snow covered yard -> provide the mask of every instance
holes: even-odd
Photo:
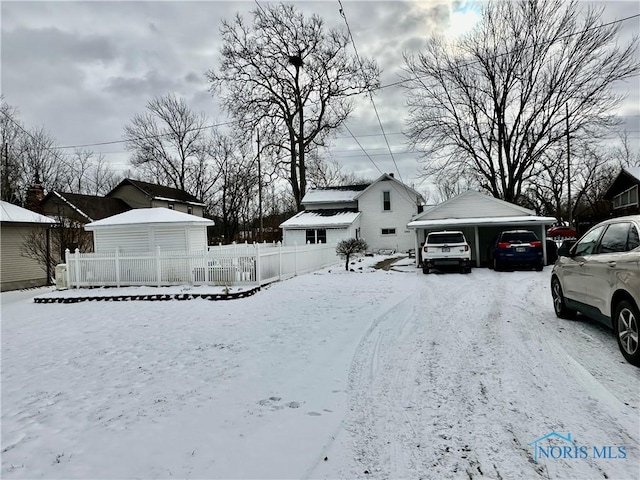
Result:
[[[549,290],[549,266],[542,272],[496,272],[476,268],[472,274],[425,275],[407,263],[386,272],[369,268],[375,257],[356,264],[363,269],[347,273],[339,266],[271,285],[250,298],[221,302],[198,299],[188,301],[33,304],[33,297],[47,290],[2,293],[2,478],[639,478],[640,370],[624,362],[611,332],[588,320],[566,321],[554,317]],[[588,447],[588,456],[534,459],[534,441],[554,431],[571,437],[576,447]],[[593,447],[599,452],[625,453],[625,458],[595,458]],[[556,439],[549,445],[567,446]]]

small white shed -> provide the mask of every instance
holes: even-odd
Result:
[[[215,224],[212,220],[162,207],[150,208],[135,209],[90,223],[84,226],[86,230],[93,232],[95,253],[112,252],[118,249],[125,252],[153,252],[158,246],[163,251],[177,251],[188,252],[207,251],[207,227]]]

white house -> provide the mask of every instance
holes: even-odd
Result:
[[[414,248],[414,235],[407,227],[407,223],[422,210],[424,199],[422,195],[396,179],[393,174],[384,174],[373,182],[366,184],[312,189],[303,197],[302,204],[305,210],[279,225],[283,230],[283,242],[285,246],[300,245],[308,243],[335,243],[346,238],[363,238],[371,251],[386,250],[405,251]]]
[[[158,246],[161,250],[170,251],[205,251],[207,247],[207,226],[214,225],[212,220],[162,207],[135,209],[96,221],[85,225],[85,230],[93,232],[95,253],[111,252],[117,249],[130,252],[154,252]]]
[[[506,230],[524,229],[534,231],[542,241],[545,259],[546,259],[546,226],[551,225],[557,220],[553,217],[540,217],[533,211],[476,191],[467,191],[427,210],[413,219],[407,226],[413,233],[416,252],[416,262],[420,262],[420,247],[424,242],[428,233],[432,231],[445,230],[455,230],[463,232],[471,247],[472,253],[472,260],[476,266],[484,265],[488,262],[487,255],[489,246],[493,238],[500,232]]]

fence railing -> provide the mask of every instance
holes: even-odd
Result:
[[[202,252],[162,251],[158,248],[152,252],[132,252],[123,250],[95,253],[81,253],[77,250],[73,253],[66,249],[67,287],[126,286],[163,286],[189,284],[194,285],[217,285],[221,286],[260,285],[320,269],[339,262],[334,246],[324,244],[284,247],[280,244],[240,244],[212,247]]]

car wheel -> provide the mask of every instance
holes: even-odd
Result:
[[[640,314],[637,307],[631,301],[623,300],[617,304],[615,311],[613,322],[612,322],[620,350],[622,354],[628,362],[636,366],[640,366],[639,332],[638,325],[640,321]]]
[[[498,261],[496,258],[494,258],[493,263],[493,269],[496,271],[500,271],[502,270],[502,266]]]
[[[430,272],[428,267],[424,266],[423,267],[423,274],[429,274]]]
[[[543,269],[543,263],[540,263],[535,266],[536,271],[542,271]]]
[[[556,316],[560,318],[569,319],[574,317],[576,312],[568,308],[566,305],[562,290],[561,284],[557,277],[553,277],[551,286],[553,301],[554,309]]]

